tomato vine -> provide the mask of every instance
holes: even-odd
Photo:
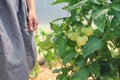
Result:
[[[51,27],[51,28],[54,32],[53,33],[53,41],[55,44],[54,48],[55,50],[56,55],[61,59],[63,64],[62,65],[60,69],[56,69],[52,72],[60,72],[56,79],[59,80],[86,80],[91,77],[92,77],[93,80],[120,80],[120,62],[119,64],[120,58],[120,1],[118,0],[57,0],[52,4],[64,3],[68,3],[68,5],[63,8],[65,10],[69,12],[70,16],[58,19],[55,20],[50,23]],[[60,20],[62,23],[57,22]]]

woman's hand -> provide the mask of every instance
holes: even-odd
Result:
[[[38,22],[35,10],[35,5],[34,0],[25,0],[27,1],[28,9],[29,9],[28,16],[28,24],[27,22],[28,26],[28,30],[32,32],[36,30],[37,30]]]
[[[28,21],[27,26],[28,24],[28,30],[32,32],[37,30],[38,24],[38,22],[36,14],[34,10],[29,10],[28,15]]]

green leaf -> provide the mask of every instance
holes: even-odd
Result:
[[[75,58],[76,52],[72,52],[70,53],[64,57],[63,62],[65,64],[69,62],[73,59],[74,56]]]
[[[57,0],[51,4],[54,4],[52,5],[60,3],[69,2],[71,0]]]
[[[89,40],[83,48],[83,52],[82,50],[83,54],[83,57],[87,57],[89,55],[93,53],[101,48],[102,48],[102,41],[96,37],[94,36],[92,36],[92,38],[91,36]]]
[[[64,76],[62,80],[67,80],[66,76],[65,78]]]
[[[60,31],[60,28],[58,24],[50,23],[51,29],[56,33]]]
[[[58,72],[62,71],[61,67],[60,69],[55,69],[51,72],[56,73],[60,73]]]
[[[106,9],[102,9],[98,10],[92,14],[92,18],[95,20],[98,20],[99,17],[106,14],[109,10],[107,7]],[[104,19],[103,18],[103,20],[104,20]]]
[[[54,43],[48,40],[46,41],[40,42],[40,40],[38,46],[41,46],[39,47],[45,50],[47,50],[52,48],[56,45]]]
[[[58,21],[60,21],[66,19],[66,17],[62,17],[64,18],[58,18],[54,20],[51,22],[50,21],[50,25],[52,23],[53,24]]]
[[[88,68],[90,73],[93,74],[98,77],[100,74],[100,66],[98,62],[96,61],[92,63],[91,63]]]
[[[117,22],[116,23],[118,22],[120,25],[120,12],[116,11],[117,12],[113,12],[115,13],[115,17],[117,18]]]
[[[102,4],[97,0],[91,0],[91,2],[99,5]]]
[[[80,55],[78,57],[77,55],[76,64],[77,66],[84,67],[86,64],[86,59],[82,57],[84,56]]]
[[[101,9],[103,10],[99,10],[95,12],[92,14],[93,22],[95,24],[99,31],[104,32],[106,20],[106,13],[110,10],[108,9]]]
[[[83,7],[81,6],[85,5],[85,3],[89,0],[83,0],[73,5],[68,7],[68,8],[65,9],[69,11],[70,11],[79,7]]]
[[[57,41],[57,47],[59,55],[62,59],[64,58],[66,54],[65,54],[67,43],[68,39],[66,38],[67,37],[63,38],[63,35],[58,35],[57,38],[56,43]]]
[[[65,77],[67,74],[68,68],[64,67],[66,68],[62,68],[62,73]]]
[[[106,33],[104,37],[105,42],[106,41],[112,40],[117,36],[113,33],[115,32],[109,32],[111,33]]]
[[[112,77],[108,75],[109,76],[104,75],[106,76],[102,76],[101,75],[100,80],[118,80],[116,79],[115,79]]]
[[[120,4],[116,3],[112,3],[112,6],[111,6],[114,10],[119,11],[120,11]]]
[[[120,30],[116,30],[115,32],[114,30],[114,35],[119,36],[120,36]]]
[[[62,80],[64,76],[63,74],[58,74],[56,78],[56,80]]]
[[[100,17],[96,20],[93,20],[93,22],[96,26],[99,31],[104,32],[106,20],[106,16],[104,15],[103,15],[99,16]]]
[[[83,67],[85,68],[80,68],[80,70],[79,71],[75,73],[74,78],[74,80],[87,80],[88,76],[89,76],[89,72],[88,72],[87,68]]]

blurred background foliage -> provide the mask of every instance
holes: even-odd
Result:
[[[55,48],[54,50],[55,45],[52,40],[53,36],[53,33],[51,32],[47,32],[41,29],[38,29],[35,33],[34,35],[35,37],[37,52],[37,61],[35,66],[30,75],[30,78],[35,78],[40,72],[40,67],[41,65],[48,66],[49,66],[50,69],[52,69],[56,64],[60,62],[58,58],[57,57],[56,55],[55,57]]]

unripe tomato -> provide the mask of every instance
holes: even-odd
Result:
[[[88,41],[88,37],[84,35],[85,36],[81,36],[83,37],[85,41]]]
[[[119,58],[120,57],[120,53],[119,52],[111,51],[111,56],[114,58]]]
[[[77,46],[80,46],[78,47],[85,45],[88,40],[88,37],[86,36],[78,36],[76,40]]]
[[[65,31],[63,31],[64,35],[65,35],[69,34]]]
[[[78,71],[80,70],[80,66],[75,66],[74,65],[73,70],[77,72]]]
[[[92,27],[84,28],[84,26],[81,30],[81,32],[85,34],[85,35],[89,37],[90,36],[94,34],[94,31]]]
[[[76,46],[75,49],[75,51],[79,53],[82,52],[80,47]]]
[[[77,35],[78,37],[78,33],[77,32],[73,32],[68,34],[68,38],[73,41],[76,41]]]
[[[70,62],[71,66],[74,66],[75,61],[73,60],[71,61]]]

